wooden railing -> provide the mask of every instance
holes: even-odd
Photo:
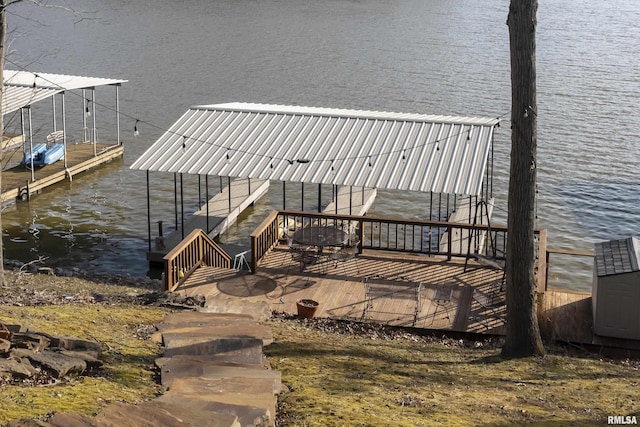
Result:
[[[164,266],[164,290],[173,291],[180,285],[199,267],[203,265],[224,268],[231,268],[231,259],[202,229],[195,229],[172,250],[163,258]]]
[[[544,274],[544,280],[545,286],[544,290],[548,289],[547,288],[549,270],[551,254],[568,256],[575,257],[589,257],[593,258],[595,255],[594,251],[575,250],[565,249],[545,248],[545,252]]]
[[[449,260],[453,257],[466,257],[470,254],[483,253],[496,260],[504,260],[506,253],[506,243],[507,227],[476,224],[451,223],[443,221],[415,220],[408,220],[397,218],[384,218],[368,216],[356,216],[292,211],[276,211],[271,213],[255,230],[251,235],[252,256],[251,261],[251,268],[254,273],[259,262],[284,236],[285,232],[292,233],[298,228],[312,224],[321,225],[331,224],[358,236],[360,253],[363,249],[405,252],[435,256],[446,256]],[[543,240],[546,249],[546,231],[535,230],[536,238]],[[538,286],[545,287],[545,281],[541,278]],[[545,251],[539,253],[545,256]]]
[[[282,236],[280,232],[279,219],[280,216],[278,211],[274,209],[263,221],[250,236],[251,242],[251,258],[250,262],[251,272],[255,273],[258,262],[261,259],[276,245]]]

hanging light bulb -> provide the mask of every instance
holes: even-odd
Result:
[[[92,116],[91,115],[90,106],[91,100],[89,99],[87,99],[87,104],[85,108],[85,115],[88,117]]]
[[[186,150],[186,143],[187,137],[183,135],[182,149],[185,150]]]
[[[139,121],[137,118],[136,121],[134,125],[134,136],[138,136],[139,134],[138,126],[137,126],[139,122]]]

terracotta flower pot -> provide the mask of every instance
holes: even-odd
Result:
[[[297,308],[298,316],[302,318],[313,318],[318,307],[319,303],[313,300],[309,299],[303,299],[296,302]]]

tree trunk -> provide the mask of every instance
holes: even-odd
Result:
[[[506,263],[506,278],[507,282],[506,299],[506,307],[507,333],[502,355],[509,358],[544,354],[535,308],[534,245],[536,173],[537,118],[535,44],[536,16],[539,0],[511,0],[507,23],[510,36],[512,99],[512,140],[508,206],[508,229]]]
[[[5,49],[6,31],[7,27],[6,22],[6,14],[7,0],[0,0],[0,107],[4,96],[4,79],[3,75],[5,62]],[[4,201],[1,195],[2,183],[2,151],[0,147],[0,286],[5,286],[4,265],[3,237],[2,216],[2,210]],[[0,112],[0,145],[4,134],[4,125],[2,112]]]

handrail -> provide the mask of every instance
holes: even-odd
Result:
[[[492,251],[491,257],[498,260],[504,260],[506,255],[506,241],[507,227],[498,225],[455,223],[431,220],[409,220],[393,217],[377,217],[305,212],[290,210],[274,210],[254,231],[251,235],[252,254],[251,261],[251,272],[256,272],[259,261],[277,244],[278,240],[284,238],[284,233],[293,231],[297,228],[312,224],[326,225],[330,224],[349,229],[349,233],[357,233],[360,244],[359,253],[363,249],[405,252],[430,255],[442,255],[450,259],[454,257],[465,257],[482,249]],[[535,234],[540,235],[543,231],[535,229]],[[491,249],[487,248],[486,243],[491,242]]]
[[[548,277],[550,261],[550,254],[564,255],[586,257],[595,257],[595,251],[582,250],[564,249],[546,248],[545,255],[546,253],[545,259],[546,257],[544,273],[545,277],[545,292],[548,288]]]
[[[250,268],[252,273],[255,273],[258,261],[264,257],[277,243],[280,237],[279,232],[279,212],[275,210],[269,214],[250,236],[251,242],[251,253]]]
[[[224,250],[201,229],[195,229],[187,236],[173,249],[163,257],[164,269],[164,290],[172,292],[179,286],[200,266],[204,265],[223,268],[231,268],[231,258]]]

